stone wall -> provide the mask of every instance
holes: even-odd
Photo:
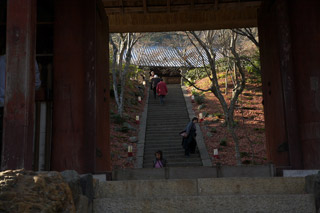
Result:
[[[60,173],[52,171],[50,172],[37,172],[22,170],[8,170],[6,171],[0,172],[0,212],[28,212],[32,213],[37,212],[72,212],[83,213],[92,212],[92,203],[94,194],[93,189],[93,179],[91,174],[80,175],[76,172],[72,170],[65,171]]]
[[[19,170],[8,170],[0,173],[0,212],[66,212],[75,212],[75,206],[72,197],[71,191],[67,183],[63,179],[60,173],[56,172],[46,172],[36,173],[31,171]]]

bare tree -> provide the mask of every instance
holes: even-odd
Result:
[[[190,31],[185,34],[196,49],[199,55],[199,57],[204,58],[206,57],[209,63],[209,70],[205,64],[204,65],[205,71],[207,75],[211,82],[211,86],[206,89],[200,88],[192,82],[185,78],[193,87],[201,91],[211,91],[218,99],[221,105],[224,112],[225,118],[225,123],[235,143],[236,159],[238,165],[241,165],[241,160],[239,148],[239,140],[237,136],[235,131],[234,114],[235,105],[238,97],[241,93],[245,87],[245,74],[241,64],[241,60],[239,55],[237,52],[237,41],[238,37],[236,33],[224,33],[225,38],[220,37],[223,35],[219,36],[217,31],[204,31],[198,32]],[[237,74],[239,77],[235,79],[235,82],[233,90],[233,95],[230,101],[229,106],[220,88],[217,75],[216,62],[216,55],[217,49],[222,47],[223,45],[225,49],[228,49],[233,56],[237,69],[238,73]],[[217,40],[222,39],[219,43],[221,46],[217,45]],[[226,46],[227,43],[230,46]]]
[[[237,34],[247,38],[255,45],[258,50],[259,50],[260,45],[258,39],[258,35],[257,28],[241,28],[237,29],[233,29],[232,31]],[[259,57],[258,59],[254,57],[249,57],[244,55],[240,57],[242,58],[241,59],[245,61],[251,65],[256,70],[260,73],[261,73],[261,71],[260,66],[257,66],[254,62],[254,60],[259,60]]]
[[[112,66],[113,86],[114,93],[119,115],[122,117],[124,106],[124,96],[126,81],[127,74],[132,56],[132,49],[136,42],[144,35],[135,33],[128,33],[124,34],[114,34],[110,36],[110,42],[112,46],[113,52]],[[125,64],[123,68],[123,65],[124,53],[125,55]],[[118,86],[120,83],[120,95],[119,93]]]
[[[248,39],[253,42],[252,43],[256,45],[257,48],[259,48],[259,42],[257,38],[257,28],[241,28],[237,29],[233,29],[231,30],[239,35],[241,35],[248,38]]]

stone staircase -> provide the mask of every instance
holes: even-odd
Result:
[[[161,105],[158,97],[154,99],[152,91],[150,91],[148,105],[148,113],[146,125],[146,129],[144,149],[143,168],[150,168],[153,166],[154,154],[157,150],[162,150],[165,158],[167,161],[167,167],[203,166],[199,153],[193,154],[187,159],[184,155],[184,150],[181,145],[181,137],[178,133],[183,130],[189,121],[189,117],[184,97],[180,85],[176,84],[167,85],[169,93],[166,97],[165,104]]]
[[[178,134],[185,126],[189,120],[188,110],[190,110],[190,104],[186,104],[179,85],[168,85],[169,94],[166,99],[166,104],[161,106],[158,99],[154,101],[152,92],[150,93],[147,113],[146,130],[144,137],[143,168],[127,169],[113,171],[112,181],[96,180],[94,185],[94,198],[92,203],[93,213],[113,212],[118,213],[152,212],[156,213],[164,212],[203,213],[207,212],[220,213],[240,213],[244,212],[251,213],[301,213],[316,213],[314,195],[305,193],[305,178],[299,177],[273,177],[274,169],[272,165],[248,166],[235,167],[227,166],[204,166],[199,154],[194,154],[189,158],[184,157],[184,151],[181,145],[181,138]],[[161,169],[152,168],[153,157],[156,150],[162,150],[168,162],[168,167]],[[203,147],[199,148],[202,153]]]
[[[281,213],[285,212],[292,213],[311,213],[316,212],[315,207],[314,195],[305,193],[305,178],[264,177],[254,178],[247,177],[239,177],[235,178],[216,178],[192,179],[142,180],[97,182],[95,188],[95,198],[93,201],[93,213],[116,212],[194,212],[240,213],[245,212],[249,213],[253,212],[268,213]]]

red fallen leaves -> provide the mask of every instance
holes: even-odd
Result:
[[[242,159],[243,163],[251,163],[251,154],[253,149],[255,157],[253,161],[257,164],[262,164],[267,163],[265,143],[264,116],[262,101],[262,97],[261,84],[255,84],[247,83],[246,89],[239,98],[238,107],[234,113],[234,120],[238,122],[236,133],[239,138],[240,144],[240,151],[242,154]],[[110,121],[111,156],[113,169],[120,168],[134,168],[135,158],[137,150],[136,143],[129,143],[129,137],[133,136],[138,137],[139,125],[136,121],[136,116],[139,115],[140,119],[146,102],[146,97],[141,102],[130,108],[126,108],[125,112],[130,118],[127,122],[137,130],[124,133],[115,130],[121,126]],[[227,130],[223,125],[223,117],[214,116],[207,117],[200,124],[208,152],[212,159],[213,164],[220,163],[223,165],[236,165],[234,142]],[[206,112],[210,114],[222,115],[223,111],[217,98],[210,92],[205,92],[205,108],[198,110],[198,104],[193,103],[193,109],[197,115],[201,112]],[[206,78],[198,82],[201,88],[207,88],[208,82]],[[115,100],[111,99],[110,107],[113,112],[117,112]],[[213,157],[213,149],[219,149],[219,159],[218,160]],[[128,145],[133,145],[132,157],[128,157]],[[220,145],[222,141],[226,141],[226,146]],[[129,99],[129,94],[126,94],[126,99]],[[208,125],[205,121],[212,121]],[[145,93],[145,97],[148,91],[146,88]],[[231,97],[231,89],[228,93]],[[191,97],[190,88],[188,88]]]
[[[117,131],[117,128],[121,128],[122,125],[114,123],[112,119],[110,119],[110,135],[111,155],[112,167],[113,169],[124,168],[134,168],[135,161],[135,157],[137,152],[137,143],[130,143],[129,140],[130,137],[138,137],[139,127],[139,122],[136,122],[136,117],[137,115],[141,118],[142,113],[146,102],[146,98],[141,99],[141,103],[139,100],[137,105],[133,105],[125,108],[124,112],[129,119],[126,120],[132,127],[136,129],[136,131],[132,131],[130,130],[126,133]],[[125,100],[129,100],[131,98],[137,98],[132,95],[132,92],[138,92],[136,87],[131,87],[126,90],[131,92],[130,94],[128,91],[125,95]],[[110,105],[110,110],[116,113],[117,111],[116,103],[114,99],[115,98],[111,98]],[[128,145],[132,145],[132,153],[130,153],[128,157]],[[147,94],[148,88],[146,88],[144,98]],[[139,82],[131,82],[136,86]]]
[[[237,107],[234,112],[234,120],[237,122],[236,133],[239,139],[241,159],[244,164],[252,163],[252,150],[254,154],[254,164],[263,164],[267,163],[265,145],[266,141],[264,127],[264,114],[263,110],[261,84],[257,84],[247,83],[245,91],[239,96],[239,100],[237,104]],[[232,138],[227,129],[223,124],[224,121],[223,116],[218,117],[218,115],[224,114],[222,108],[217,98],[210,92],[205,92],[205,103],[206,107],[198,111],[198,103],[192,103],[196,115],[204,112],[209,113],[210,117],[206,117],[200,125],[208,152],[213,164],[220,163],[223,165],[236,165],[235,150],[235,146]],[[207,88],[210,83],[207,79],[202,79],[196,83],[201,88]],[[219,160],[215,159],[213,155],[213,149],[219,149]],[[231,88],[228,91],[228,105],[232,93]],[[191,87],[187,88],[191,97]]]

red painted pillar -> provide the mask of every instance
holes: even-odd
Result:
[[[267,152],[270,159],[276,166],[289,167],[295,169],[303,169],[303,164],[299,126],[299,115],[298,104],[296,96],[296,82],[300,80],[295,76],[294,68],[292,33],[292,27],[290,17],[290,1],[286,0],[278,0],[276,1],[264,1],[260,10],[259,25],[259,32],[261,59],[262,75],[264,99],[266,133],[267,141]]]
[[[283,90],[281,79],[280,65],[281,61],[279,55],[280,53],[278,45],[278,34],[275,5],[270,5],[265,1],[259,13],[258,25],[259,33],[260,49],[261,65],[262,85],[264,104],[265,125],[266,135],[266,145],[268,160],[275,164],[278,167],[290,167],[289,153],[287,148],[282,146],[288,142],[286,127],[285,112]]]
[[[298,112],[296,96],[296,83],[293,66],[291,30],[291,25],[289,17],[289,10],[288,6],[290,1],[286,0],[278,0],[276,5],[277,15],[278,41],[279,53],[281,62],[280,65],[280,69],[282,84],[282,90],[283,94],[285,111],[286,127],[289,152],[290,165],[295,169],[303,169],[303,163],[301,147],[301,143],[299,135],[299,129]]]
[[[320,48],[320,0],[291,0],[289,5],[290,11],[290,18],[292,38],[292,42],[294,71],[296,83],[296,88],[297,106],[299,113],[299,129],[301,145],[301,150],[303,154],[303,163],[304,169],[320,169],[320,87],[320,73],[319,69],[320,65],[320,56],[319,52]]]
[[[96,15],[96,70],[96,101],[97,127],[96,131],[97,136],[96,147],[97,151],[95,172],[100,173],[100,172],[111,171],[111,156],[110,137],[109,106],[110,94],[109,90],[110,86],[109,73],[109,37],[108,20],[101,2],[97,1],[97,7],[98,9]],[[99,156],[98,153],[102,153]]]
[[[110,169],[106,162],[110,162],[110,153],[108,153],[109,140],[108,127],[108,109],[106,93],[108,93],[109,89],[107,80],[108,76],[108,60],[106,52],[108,47],[105,43],[97,43],[99,32],[103,32],[104,38],[100,41],[106,41],[108,34],[97,27],[98,14],[96,1],[88,0],[58,0],[55,1],[54,50],[54,92],[53,96],[54,102],[53,111],[53,136],[51,170],[60,170],[72,169],[76,170],[80,173],[94,173],[98,171],[104,172]],[[97,158],[101,159],[103,164],[97,162]]]
[[[7,57],[6,70],[6,84],[4,112],[3,141],[3,148],[2,169],[16,169],[21,168],[28,169],[32,169],[33,153],[34,115],[35,78],[35,57],[36,25],[36,0],[11,0],[7,2],[7,34],[6,53]]]

